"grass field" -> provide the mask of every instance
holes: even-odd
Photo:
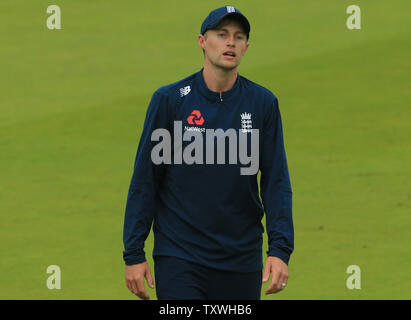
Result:
[[[79,1],[37,1],[5,0],[0,2],[0,216],[0,299],[136,299],[125,286],[122,235],[124,209],[136,151],[148,102],[155,89],[196,72],[202,67],[203,56],[196,42],[201,23],[210,10],[223,5],[233,5],[246,14],[251,23],[250,47],[240,66],[240,74],[272,90],[279,99],[292,185],[295,231],[295,250],[290,261],[290,277],[287,289],[276,295],[262,295],[262,299],[411,299],[411,13],[410,0],[304,1],[234,1],[227,3],[212,1]],[[46,29],[47,8],[52,3],[61,7],[62,30]],[[346,7],[352,4],[361,6],[361,30],[348,30]],[[361,269],[361,290],[349,290],[346,286],[348,265],[358,265]],[[61,290],[48,290],[46,267],[57,264],[61,269]],[[153,236],[149,235],[146,252],[153,272],[151,253]],[[156,299],[155,290],[148,289],[151,298]]]

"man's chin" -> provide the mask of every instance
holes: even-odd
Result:
[[[222,63],[218,63],[216,66],[226,71],[231,71],[237,68],[238,66],[238,64],[230,62],[220,62]]]

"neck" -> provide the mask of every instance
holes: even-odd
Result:
[[[219,68],[212,67],[210,63],[205,63],[203,71],[203,77],[206,84],[208,88],[212,91],[221,93],[221,92],[230,90],[234,85],[237,78],[238,73],[237,68],[230,70],[226,70]]]

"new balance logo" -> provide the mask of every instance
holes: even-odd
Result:
[[[193,110],[191,114],[187,119],[187,122],[192,125],[197,124],[195,125],[200,125],[200,126],[204,123],[204,119],[201,114],[199,110]]]
[[[180,88],[180,97],[182,97],[188,94],[191,90],[190,86],[185,86],[187,87]]]

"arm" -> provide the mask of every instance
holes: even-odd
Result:
[[[135,160],[133,173],[128,193],[124,220],[123,237],[124,249],[123,256],[126,266],[126,282],[131,291],[137,294],[141,297],[147,298],[144,287],[144,277],[146,277],[152,287],[152,280],[150,270],[146,261],[144,249],[144,243],[151,229],[156,207],[156,198],[157,192],[164,170],[164,165],[154,165],[151,159],[151,151],[154,144],[151,140],[151,134],[156,128],[168,128],[167,97],[157,91],[153,95],[148,108],[142,134],[140,140]]]
[[[292,193],[284,144],[282,125],[281,117],[277,99],[275,99],[270,110],[266,116],[263,135],[263,144],[261,162],[261,178],[260,182],[261,196],[266,215],[266,226],[268,237],[268,256],[265,267],[263,281],[267,281],[270,273],[272,273],[272,281],[266,293],[272,293],[283,289],[281,283],[287,283],[288,277],[288,264],[290,256],[294,248],[294,235],[292,215]]]

